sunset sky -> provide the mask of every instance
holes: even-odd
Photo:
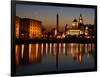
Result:
[[[60,7],[56,6],[58,7],[54,6],[50,6],[36,5],[21,5],[17,4],[16,7],[16,16],[18,16],[22,18],[29,18],[39,20],[42,22],[42,26],[44,26],[46,28],[51,29],[56,27],[56,16],[58,12],[59,16],[59,27],[62,31],[63,30],[65,25],[68,24],[69,26],[72,22],[75,17],[78,21],[79,19],[80,12],[82,14],[84,21],[83,20],[84,24],[94,24],[95,14],[95,9],[91,8],[84,8],[68,7],[62,7],[58,6]]]

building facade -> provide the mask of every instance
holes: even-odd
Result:
[[[19,36],[20,32],[19,34],[20,30],[20,18],[16,16],[16,30],[15,28],[16,32],[15,31],[16,35],[16,38],[19,39]]]
[[[42,36],[42,31],[41,22],[36,20],[31,19],[30,22],[29,26],[30,24],[29,29],[29,37],[30,39],[37,38],[41,38]]]
[[[16,16],[16,38],[24,39],[28,39],[41,38],[42,34],[41,21],[36,20],[27,18],[20,18]]]
[[[80,15],[79,20],[78,22],[76,18],[75,17],[72,23],[72,25],[66,25],[65,28],[65,34],[68,35],[73,35],[71,36],[75,35],[77,36],[83,34],[84,34],[84,30],[81,29],[80,26],[83,25],[83,18],[81,14]]]

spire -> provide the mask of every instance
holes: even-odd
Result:
[[[80,17],[82,17],[82,14],[80,12]]]
[[[77,22],[76,16],[73,21],[73,22]]]
[[[57,25],[56,29],[57,27],[57,32],[59,32],[59,16],[57,12]]]
[[[79,18],[79,23],[83,24],[83,18],[81,12]]]

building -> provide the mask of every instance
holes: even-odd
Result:
[[[82,24],[83,24],[83,19],[82,14],[80,14],[79,19],[79,23]]]
[[[29,32],[30,20],[26,18],[22,18],[24,19],[21,19],[20,32],[21,30],[20,34],[20,38],[23,39],[28,39],[29,37]]]
[[[83,18],[81,14],[80,15],[79,20],[78,22],[76,18],[75,17],[71,25],[66,25],[65,28],[65,35],[73,35],[71,36],[75,35],[77,36],[83,34],[84,34],[84,32],[81,28],[80,30],[79,24],[83,24]]]
[[[16,30],[15,28],[16,32],[16,38],[19,39],[19,33],[20,35],[19,31],[20,33],[20,27],[19,29],[20,25],[20,18],[16,16]]]
[[[34,19],[24,18],[20,18],[16,16],[16,38],[24,39],[28,39],[41,38],[42,34],[41,21],[36,20]]]
[[[41,21],[37,21],[37,20],[30,19],[29,34],[29,38],[31,39],[36,38],[41,38],[42,36],[42,32]]]

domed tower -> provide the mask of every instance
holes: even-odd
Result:
[[[72,28],[78,28],[78,22],[76,18],[75,17],[72,24]]]
[[[82,14],[80,14],[79,21],[80,24],[83,24],[83,19]]]

